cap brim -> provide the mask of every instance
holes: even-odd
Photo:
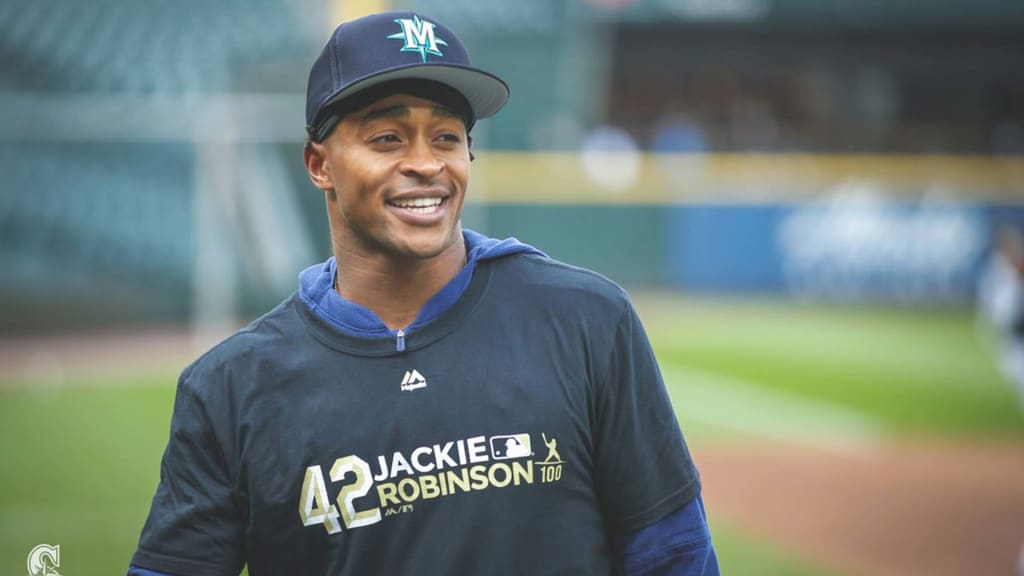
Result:
[[[508,100],[510,92],[507,84],[496,76],[478,69],[457,65],[438,63],[436,64],[418,64],[385,71],[352,82],[344,89],[332,95],[319,109],[325,110],[331,105],[345,98],[377,85],[394,80],[415,79],[433,80],[448,85],[460,92],[467,100],[476,118],[486,118],[492,116],[501,109]]]

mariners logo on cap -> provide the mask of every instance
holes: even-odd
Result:
[[[404,52],[415,52],[419,53],[423,62],[427,62],[427,54],[443,57],[437,45],[447,46],[447,42],[440,38],[436,38],[434,32],[435,24],[420,19],[416,14],[412,19],[405,18],[393,20],[403,28],[401,32],[387,36],[387,39],[396,39],[404,41],[404,45],[400,50]]]

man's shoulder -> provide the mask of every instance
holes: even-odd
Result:
[[[303,322],[294,309],[294,293],[268,312],[214,345],[188,366],[183,373],[183,381],[188,380],[192,375],[206,374],[231,370],[242,364],[249,364],[254,361],[272,361],[276,358],[283,358],[288,347],[295,346],[296,337],[303,329]]]
[[[626,291],[615,282],[597,272],[537,254],[518,254],[513,256],[494,260],[494,272],[497,276],[498,284],[511,293],[521,294],[530,298],[560,303],[569,302],[576,306],[595,306],[614,309],[620,311],[628,305],[629,297]]]

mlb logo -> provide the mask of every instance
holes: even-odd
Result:
[[[530,436],[525,434],[494,436],[490,437],[490,445],[492,457],[496,460],[526,457],[532,455]]]

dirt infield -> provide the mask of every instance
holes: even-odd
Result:
[[[705,485],[704,492],[712,525],[716,516],[786,550],[843,574],[930,576],[977,574],[1015,576],[1024,535],[1024,444],[1007,442],[931,442],[890,444],[867,452],[853,454],[779,445],[709,446],[695,454]]]
[[[210,346],[226,336],[227,332],[205,335],[180,327],[168,327],[129,331],[16,338],[0,340],[0,386],[21,387],[28,385],[53,385],[58,386],[80,382],[91,382],[98,377],[147,371],[162,371],[175,376],[192,360]]]

